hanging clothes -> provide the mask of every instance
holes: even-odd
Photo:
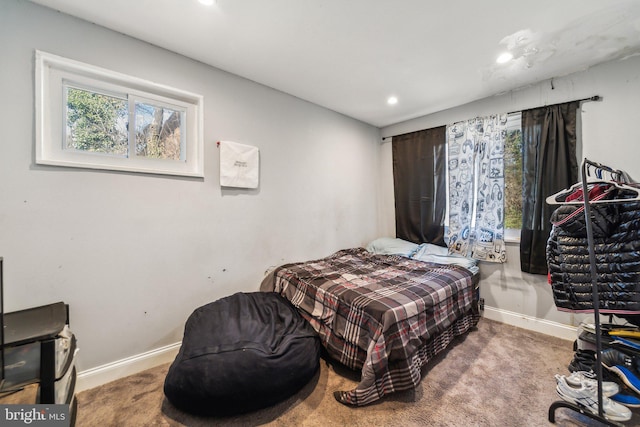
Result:
[[[637,192],[626,190],[611,183],[602,182],[590,185],[589,194],[591,219],[597,268],[597,279],[600,313],[606,313],[628,315],[640,314],[640,202],[636,200]],[[588,312],[593,310],[592,280],[588,246],[586,224],[583,205],[564,204],[557,208],[551,215],[552,229],[547,243],[546,254],[549,271],[549,280],[553,290],[554,301],[558,309],[566,311]],[[582,189],[577,189],[566,197],[566,201],[583,201]],[[613,203],[592,203],[600,200]],[[639,319],[631,315],[630,319]]]

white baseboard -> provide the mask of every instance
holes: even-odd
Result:
[[[181,342],[169,345],[147,352],[113,362],[94,368],[79,372],[77,379],[75,391],[79,392],[102,385],[107,383],[154,367],[174,360],[180,348]]]
[[[174,360],[182,343],[178,342],[167,346],[80,372],[77,378],[76,393],[105,384],[110,382]],[[572,341],[576,339],[576,328],[571,326],[523,315],[522,314],[485,306],[483,314],[485,318],[525,329]]]
[[[486,306],[484,308],[483,317],[492,320],[533,331],[567,340],[574,341],[577,336],[577,328],[572,326],[533,317],[527,316],[522,314]]]

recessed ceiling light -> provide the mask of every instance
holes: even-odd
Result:
[[[398,100],[397,97],[393,96],[392,96],[387,99],[387,103],[390,105],[393,105],[397,104]]]
[[[501,64],[509,62],[512,58],[513,60],[513,54],[512,54],[509,52],[504,52],[506,53],[502,53],[496,60],[497,63]]]
[[[200,3],[204,5],[210,6],[215,4],[216,0],[199,0]]]

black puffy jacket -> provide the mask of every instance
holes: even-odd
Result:
[[[624,201],[624,197],[631,197],[628,193],[612,187],[603,199],[622,200],[614,203],[594,203],[590,205],[593,235],[600,309],[603,313],[607,313],[634,314],[640,314],[640,201]],[[593,310],[592,294],[592,280],[584,207],[580,205],[561,205],[552,215],[553,226],[547,245],[547,260],[555,304],[558,308],[573,311],[586,311]],[[628,320],[635,322],[637,316],[629,316]]]

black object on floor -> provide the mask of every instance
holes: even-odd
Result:
[[[275,292],[257,292],[253,293],[238,293],[203,306],[195,310],[188,318],[180,351],[170,368],[165,379],[164,392],[169,401],[180,410],[198,415],[230,415],[248,412],[270,406],[291,396],[310,381],[319,367],[320,343],[317,334],[288,301]]]

